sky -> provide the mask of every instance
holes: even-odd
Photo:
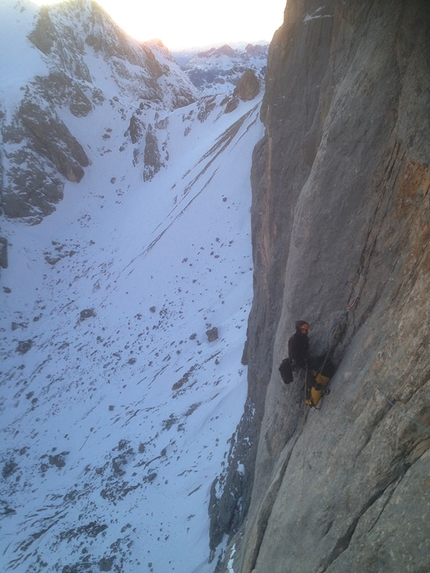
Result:
[[[286,0],[219,0],[209,3],[198,0],[166,0],[155,2],[151,0],[98,0],[99,3],[127,33],[139,40],[146,41],[157,38],[161,40],[169,50],[179,50],[194,47],[216,46],[224,43],[270,41],[274,33],[282,24]],[[59,0],[35,0],[37,4],[55,3]]]

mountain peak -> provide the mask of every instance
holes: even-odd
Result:
[[[33,13],[33,20],[20,12],[11,20],[9,43],[10,61],[4,64],[3,85],[8,85],[8,77],[15,78],[17,68],[23,76],[23,83],[8,104],[6,97],[1,121],[6,158],[2,192],[4,213],[9,217],[25,217],[32,222],[38,222],[54,210],[54,206],[63,196],[65,180],[79,182],[84,176],[91,153],[81,145],[67,124],[67,111],[76,118],[90,117],[112,101],[112,105],[118,104],[112,99],[120,94],[123,108],[138,109],[140,102],[149,102],[151,106],[169,109],[188,104],[196,99],[196,89],[181,71],[167,51],[159,46],[155,50],[128,37],[95,2],[88,0],[73,0],[54,6],[45,6]],[[12,9],[3,7],[6,16],[12,15]],[[26,31],[25,41],[20,31],[24,23]],[[22,142],[20,148],[16,148],[17,142]],[[20,47],[12,48],[19,41]]]
[[[210,48],[209,50],[202,52],[198,52],[197,57],[202,58],[213,57],[211,56],[218,57],[224,56],[233,57],[237,55],[236,49],[235,50],[226,44],[218,48]]]

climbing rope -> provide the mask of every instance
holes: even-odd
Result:
[[[333,325],[329,327],[327,334],[327,345],[328,349],[326,357],[329,357],[331,351],[337,344],[346,329],[348,325],[348,317],[349,313],[353,308],[355,306],[361,295],[365,280],[365,274],[360,274],[355,293],[347,304],[345,310],[341,311],[335,320]],[[343,319],[345,320],[345,325],[340,325]]]
[[[333,349],[338,342],[337,338],[341,336],[343,332],[339,327],[340,322],[343,316],[347,317],[349,310],[344,310],[335,321],[333,326],[329,327],[327,334],[327,345],[328,349],[325,353],[324,360],[321,366],[315,370],[321,375],[327,362],[331,357],[330,355]],[[313,406],[314,409],[320,410],[322,407]],[[306,373],[306,379],[305,383],[307,386],[307,370]],[[345,326],[347,326],[347,320]],[[340,336],[338,335],[340,331]],[[354,299],[357,300],[357,297]]]
[[[327,340],[328,349],[323,364],[319,370],[320,374],[321,373],[332,350],[335,345],[337,333],[336,331],[343,316],[347,317],[349,312],[358,299],[359,295],[358,293],[348,305],[345,311],[341,312],[335,321],[333,326],[329,328]],[[422,425],[396,405],[382,389],[369,377],[369,381],[391,406],[394,409],[404,418],[408,420],[430,436],[430,429]],[[367,370],[362,370],[363,375],[367,374]]]
[[[301,474],[302,476],[301,481],[300,506],[302,509],[300,517],[300,522],[301,520],[299,531],[303,531],[303,514],[304,502],[303,504],[305,486],[304,484],[305,470],[306,448],[307,448],[306,433],[307,432],[303,431],[305,425],[307,409],[303,407],[303,429],[302,427],[303,445],[302,463]],[[300,535],[300,559],[301,567],[300,569],[303,573],[304,569],[304,562],[303,539],[303,535]],[[303,399],[305,404],[306,400],[307,384],[308,368],[306,364],[305,373],[304,395]]]
[[[341,321],[344,316],[347,317],[349,312],[357,301],[360,295],[360,290],[346,307],[346,310],[341,312],[335,321],[333,326],[329,327],[327,339],[327,343],[328,349],[323,364],[319,370],[320,374],[321,373],[332,350],[335,345],[338,333],[337,330]],[[404,418],[408,420],[430,436],[430,429],[422,425],[396,405],[382,389],[369,377],[369,381],[391,406],[394,409]],[[367,370],[362,370],[363,375],[367,374]],[[364,279],[362,275],[359,280]]]
[[[348,325],[348,317],[349,313],[355,306],[361,295],[365,280],[365,274],[360,274],[354,294],[343,311],[339,313],[333,324],[327,329],[327,340],[326,345],[328,349],[326,352],[322,366],[317,370],[321,374],[328,360],[331,356],[332,351],[336,347]],[[430,429],[425,427],[403,411],[391,400],[373,380],[369,376],[369,380],[379,393],[384,397],[386,401],[406,419],[407,419],[423,431],[430,435]],[[341,324],[343,319],[345,322],[344,326]]]
[[[429,435],[430,435],[430,429],[417,422],[414,418],[410,416],[395,404],[381,389],[370,377],[369,380],[376,389],[385,399],[396,411],[400,413],[400,415],[414,424],[423,431]],[[365,374],[368,372],[364,369],[363,374]]]

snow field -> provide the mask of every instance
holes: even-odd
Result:
[[[110,559],[126,573],[147,570],[158,572],[212,571],[215,564],[208,564],[208,528],[207,507],[211,483],[221,469],[230,438],[241,415],[246,393],[246,368],[240,364],[252,294],[252,266],[249,223],[250,195],[249,177],[252,149],[262,133],[257,110],[245,106],[235,115],[250,113],[222,153],[215,143],[229,126],[217,107],[203,125],[196,121],[186,136],[178,131],[182,110],[176,111],[166,131],[171,162],[150,182],[143,183],[140,171],[130,168],[130,154],[117,153],[122,140],[110,141],[112,153],[94,152],[92,164],[80,185],[67,184],[65,198],[54,214],[35,227],[24,227],[9,222],[10,266],[3,274],[3,284],[12,291],[5,298],[7,306],[1,323],[4,346],[2,376],[9,380],[4,396],[2,417],[7,446],[2,459],[15,462],[20,479],[8,484],[10,504],[15,513],[2,523],[3,563],[12,570],[25,572],[29,563],[48,562],[54,572],[91,554],[92,560]],[[97,139],[103,124],[99,117],[87,137],[88,146]],[[15,350],[20,340],[33,340],[33,346],[23,356]],[[205,331],[217,326],[219,338],[209,343]],[[94,312],[82,319],[82,310]],[[11,319],[20,326],[11,331]],[[112,134],[121,130],[111,123]]]

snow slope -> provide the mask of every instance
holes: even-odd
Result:
[[[4,300],[2,321],[2,420],[7,448],[2,457],[4,467],[17,466],[2,484],[2,498],[13,512],[2,522],[5,564],[18,565],[12,569],[27,572],[25,559],[30,553],[60,569],[89,543],[76,532],[77,515],[83,527],[92,521],[108,529],[87,548],[95,560],[103,558],[113,542],[119,541],[116,556],[133,540],[133,548],[123,571],[136,571],[137,563],[152,562],[154,571],[192,571],[207,558],[207,503],[209,487],[219,469],[242,409],[246,388],[246,374],[240,363],[251,296],[251,258],[248,213],[251,200],[248,179],[252,147],[261,133],[254,102],[234,137],[222,117],[212,126],[222,136],[225,128],[232,136],[222,154],[203,133],[188,134],[188,151],[178,158],[182,136],[172,137],[172,164],[144,187],[134,172],[105,155],[93,166],[86,184],[66,191],[66,198],[53,215],[34,228],[11,223],[6,226],[10,243],[9,268],[3,272]],[[220,338],[210,343],[205,331],[217,326]],[[32,346],[24,355],[18,344],[31,340]],[[123,535],[119,531],[129,523],[133,531]],[[54,456],[64,459],[64,466],[56,467]],[[172,120],[182,124],[181,111]]]
[[[136,147],[125,142],[124,135],[134,103],[121,93],[121,100],[106,99],[86,118],[75,117],[64,107],[57,112],[84,146],[91,163],[80,185],[66,182],[65,197],[54,213],[35,226],[26,226],[17,220],[2,220],[2,233],[9,241],[9,267],[1,271],[0,366],[1,393],[0,570],[22,573],[44,571],[69,573],[108,571],[126,573],[213,572],[216,561],[208,562],[208,493],[228,451],[228,442],[242,413],[246,390],[246,368],[240,365],[252,292],[252,269],[249,213],[251,198],[249,178],[252,149],[262,135],[258,100],[241,104],[232,114],[224,114],[219,95],[173,111],[154,106],[145,109],[145,123],[153,122],[163,150],[164,168],[150,181],[142,182],[142,163],[136,160]],[[216,327],[219,337],[206,334]]]

